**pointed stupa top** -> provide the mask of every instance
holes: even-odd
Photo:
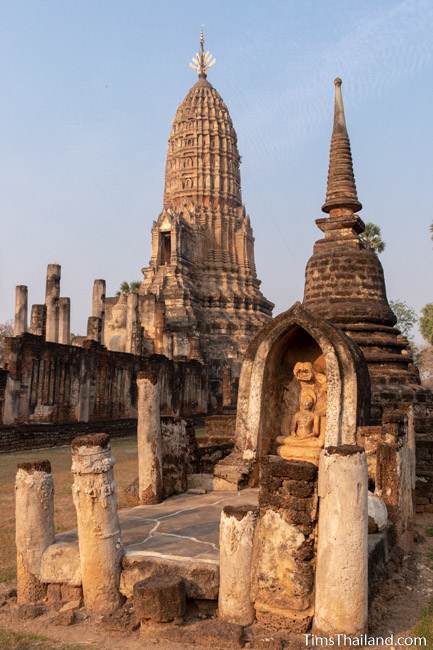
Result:
[[[349,209],[356,212],[362,209],[362,205],[358,200],[353,168],[350,143],[346,125],[343,101],[341,89],[342,81],[339,77],[334,80],[335,88],[335,97],[334,120],[330,151],[330,160],[329,164],[326,199],[324,204],[321,209],[328,214],[332,209],[344,208]]]

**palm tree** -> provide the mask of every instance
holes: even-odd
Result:
[[[366,247],[378,254],[382,253],[385,248],[385,243],[382,238],[381,229],[379,226],[370,222],[365,225],[365,230],[360,236],[361,240]]]
[[[142,282],[138,281],[133,281],[131,282],[123,281],[120,286],[120,288],[118,292],[117,290],[116,296],[124,295],[128,295],[130,293],[137,292]]]

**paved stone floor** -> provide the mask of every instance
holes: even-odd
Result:
[[[126,555],[137,560],[140,557],[157,557],[176,560],[195,560],[212,563],[219,563],[219,550],[218,543],[220,514],[224,505],[249,504],[257,505],[258,491],[253,489],[246,489],[239,492],[210,492],[198,495],[186,493],[170,497],[158,505],[139,506],[118,510],[122,534],[122,539]],[[76,530],[57,536],[57,541],[76,541]]]
[[[157,505],[139,506],[119,511],[123,542],[127,555],[142,556],[155,556],[170,557],[174,559],[191,558],[198,560],[218,561],[219,551],[218,542],[220,514],[224,505],[247,504],[257,504],[257,491],[251,489],[238,492],[210,492],[202,495],[184,494],[174,496]]]

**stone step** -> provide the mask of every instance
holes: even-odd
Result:
[[[122,561],[122,568],[120,588],[121,593],[128,598],[132,597],[134,584],[142,580],[155,576],[162,577],[168,576],[182,578],[185,584],[187,597],[192,599],[205,600],[214,600],[218,599],[219,579],[219,560],[207,560],[188,557],[178,559],[173,557],[148,554],[131,551],[127,549]]]
[[[238,452],[234,452],[225,458],[216,465],[214,469],[214,477],[213,486],[215,491],[223,491],[238,490],[246,484],[251,467],[249,462],[244,460]]]

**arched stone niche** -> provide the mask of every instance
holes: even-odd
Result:
[[[338,446],[344,444],[355,444],[357,426],[368,423],[370,398],[370,387],[367,366],[359,348],[342,332],[324,320],[316,317],[296,302],[293,307],[277,317],[255,337],[248,348],[242,367],[239,386],[236,427],[235,454],[241,454],[244,461],[253,461],[265,455],[275,453],[278,447],[277,438],[285,427],[287,433],[298,407],[302,388],[294,375],[296,364],[301,364],[301,369],[310,368],[319,383],[326,376],[326,397],[325,416],[322,420],[323,428],[323,446]]]

